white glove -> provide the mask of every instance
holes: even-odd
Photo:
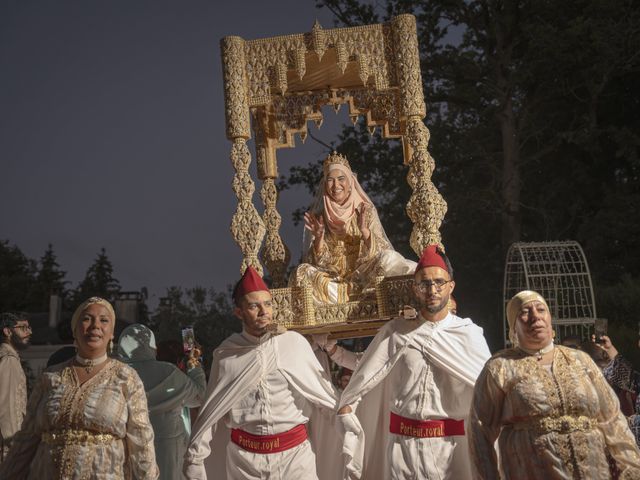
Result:
[[[356,437],[360,435],[362,431],[359,420],[353,412],[348,413],[340,414],[337,415],[342,431],[346,434],[350,433],[355,435]]]
[[[364,441],[363,432],[358,419],[355,414],[353,412],[337,415],[343,440],[343,446],[342,450],[344,461],[344,479],[360,479],[362,474],[362,467],[364,456]]]
[[[207,480],[206,469],[205,471],[204,463],[189,463],[185,462],[183,472],[187,480]]]

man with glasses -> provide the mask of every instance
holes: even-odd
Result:
[[[13,437],[20,429],[26,411],[27,395],[26,377],[22,368],[18,352],[28,347],[31,337],[31,328],[25,314],[2,313],[0,317],[0,327],[2,331],[2,341],[0,345],[0,463],[4,460],[9,448],[10,443]]]
[[[396,480],[409,478],[472,479],[465,427],[476,379],[490,354],[482,330],[469,319],[461,319],[449,311],[448,304],[455,285],[451,264],[445,254],[434,244],[424,250],[414,274],[414,294],[419,315],[414,319],[396,319],[389,322],[380,330],[363,356],[340,400],[338,416],[346,433],[343,448],[351,478]]]
[[[295,331],[284,332],[274,328],[272,296],[263,280],[252,267],[248,267],[232,293],[235,305],[234,313],[242,323],[242,332],[231,335],[214,352],[207,397],[193,426],[191,441],[185,457],[184,472],[187,480],[202,480],[220,478],[235,480],[265,478],[288,480],[333,480],[340,477],[342,472],[339,457],[341,441],[332,423],[337,402],[337,393],[315,356],[308,341]]]

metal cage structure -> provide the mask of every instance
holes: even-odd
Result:
[[[572,241],[513,243],[508,251],[505,264],[503,292],[503,320],[505,345],[509,345],[508,334],[508,322],[506,316],[506,305],[517,292],[524,290],[533,290],[541,294],[547,301],[552,317],[557,340],[561,340],[573,334],[584,340],[592,334],[597,314],[593,286],[587,261],[584,252],[579,243]]]

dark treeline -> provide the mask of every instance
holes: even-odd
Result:
[[[103,247],[88,269],[83,280],[74,288],[69,286],[70,282],[66,278],[66,273],[59,264],[52,244],[49,245],[39,260],[29,259],[17,246],[13,245],[7,240],[0,240],[0,311],[46,312],[49,308],[50,295],[57,295],[63,299],[63,309],[70,310],[90,296],[99,296],[113,302],[121,289],[119,282],[114,276],[113,266]]]
[[[512,241],[578,240],[585,250],[594,281],[599,316],[608,318],[614,342],[628,352],[637,351],[640,292],[640,253],[638,249],[640,200],[639,164],[640,128],[640,3],[629,0],[539,1],[397,1],[317,0],[317,7],[331,9],[340,27],[383,22],[398,14],[411,13],[417,17],[424,87],[428,113],[425,121],[431,133],[429,149],[437,165],[432,179],[448,203],[448,211],[441,229],[444,243],[456,269],[458,309],[483,325],[492,349],[501,347],[503,270],[506,252]],[[409,248],[410,223],[404,208],[410,195],[400,143],[370,136],[363,122],[343,130],[335,147],[348,157],[359,178],[376,203],[387,232],[395,247],[405,254],[416,256]],[[312,192],[321,174],[320,160],[303,167],[294,168],[280,186],[303,184]]]
[[[513,241],[577,240],[584,247],[593,277],[599,316],[608,318],[614,343],[627,354],[637,350],[640,297],[640,252],[637,246],[640,231],[640,184],[639,180],[640,114],[640,3],[631,0],[505,1],[395,1],[317,0],[317,6],[334,12],[337,24],[347,26],[381,22],[404,12],[417,16],[427,113],[426,121],[431,133],[429,149],[437,165],[432,179],[448,203],[448,211],[441,229],[443,241],[456,269],[456,293],[461,314],[471,316],[484,327],[492,349],[501,347],[503,270],[506,250]],[[396,249],[412,257],[408,240],[412,228],[404,210],[410,194],[400,144],[369,135],[365,124],[344,128],[335,147],[348,157],[361,182],[376,203],[385,229]],[[28,259],[15,247],[4,241],[0,246],[0,309],[45,310],[50,292],[62,292],[69,310],[79,298],[120,289],[101,251],[81,284],[70,289],[50,247],[39,261]],[[228,296],[205,289],[168,290],[169,303],[148,318],[160,333],[186,323],[229,313]],[[303,184],[312,192],[321,176],[320,159],[315,163],[293,169],[280,186]]]
[[[70,287],[65,272],[59,264],[53,246],[49,245],[39,260],[30,259],[16,246],[5,240],[0,240],[0,312],[19,311],[33,314],[49,311],[49,300],[51,295],[59,295],[63,301],[63,322],[69,322],[72,311],[83,301],[92,296],[100,296],[114,303],[122,289],[116,277],[113,265],[103,247],[88,268],[84,277],[75,288]],[[160,305],[150,313],[143,298],[138,308],[139,321],[148,325],[156,332],[157,340],[181,340],[181,327],[193,326],[198,340],[202,345],[205,352],[210,352],[226,337],[239,329],[239,323],[232,315],[229,292],[223,293],[201,287],[184,288],[174,286],[167,289],[166,295]]]

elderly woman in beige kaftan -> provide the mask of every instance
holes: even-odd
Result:
[[[497,353],[487,362],[476,383],[470,418],[470,448],[476,471],[476,479],[612,479],[608,456],[614,461],[622,479],[640,478],[640,454],[624,417],[620,412],[617,398],[598,368],[588,355],[578,350],[554,345],[549,310],[545,300],[536,292],[524,291],[516,295],[509,303],[507,309],[511,340],[515,347]],[[499,467],[494,443],[497,438],[500,462]]]
[[[107,346],[112,339],[115,320],[113,309],[107,301],[94,296],[81,305],[73,316],[72,324],[79,354],[73,359],[49,368],[39,378],[29,400],[26,417],[21,430],[16,436],[8,457],[0,468],[0,479],[31,480],[55,479],[74,480],[122,479],[155,480],[158,476],[154,450],[153,431],[149,421],[144,387],[135,370],[116,360],[107,358]]]
[[[289,280],[290,286],[311,285],[315,303],[345,303],[372,286],[377,276],[391,276],[412,274],[416,266],[415,262],[405,259],[394,250],[382,227],[375,207],[360,185],[346,158],[334,151],[323,163],[323,178],[315,200],[310,209],[305,215],[305,229],[303,251],[304,263],[300,264]]]

